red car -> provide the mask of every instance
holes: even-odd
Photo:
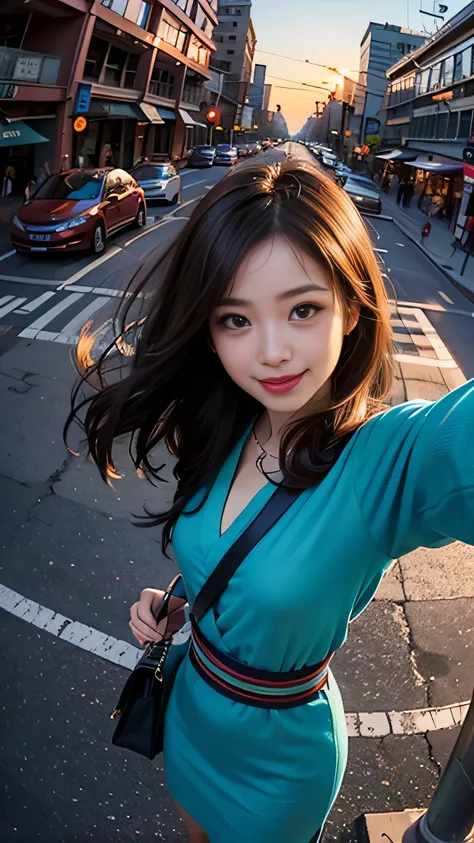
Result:
[[[20,252],[58,252],[82,250],[90,250],[97,255],[104,251],[107,237],[130,224],[139,227],[146,225],[146,204],[143,190],[130,174],[120,169],[91,168],[87,169],[74,169],[51,175],[38,189],[13,218],[11,225],[11,237],[14,248]]]

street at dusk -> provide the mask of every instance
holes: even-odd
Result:
[[[226,199],[217,200],[208,230],[221,232],[206,248],[231,252],[245,224],[239,205],[232,220],[228,209],[235,193],[241,202],[256,185],[230,190],[252,164],[272,171],[268,202],[293,203],[307,202],[305,177],[323,178],[347,215],[346,250],[351,257],[360,247],[353,216],[367,229],[387,296],[395,373],[387,415],[406,402],[441,402],[457,389],[450,413],[471,398],[474,371],[474,3],[359,2],[299,3],[290,13],[280,0],[201,0],[194,2],[94,0],[14,0],[0,14],[0,606],[3,664],[0,734],[0,843],[153,843],[383,843],[414,843],[407,830],[418,823],[419,843],[458,843],[473,839],[474,723],[474,544],[472,537],[472,450],[439,472],[440,489],[451,480],[467,492],[459,504],[458,532],[443,533],[441,504],[429,546],[400,541],[396,527],[380,585],[375,574],[352,596],[347,639],[332,657],[330,674],[304,705],[276,712],[232,696],[225,665],[241,665],[238,693],[276,683],[277,670],[302,685],[302,670],[322,660],[291,659],[297,635],[283,643],[285,667],[267,667],[249,645],[233,648],[230,628],[203,649],[206,659],[180,668],[173,692],[186,693],[183,674],[204,689],[189,732],[214,717],[216,732],[206,736],[210,756],[179,743],[187,697],[167,717],[180,765],[193,771],[200,828],[181,821],[174,804],[177,760],[153,759],[111,744],[117,721],[109,719],[123,686],[143,653],[129,610],[145,588],[165,590],[180,569],[183,538],[177,520],[177,543],[162,553],[162,526],[138,526],[144,513],[168,511],[177,492],[174,450],[161,441],[150,454],[163,479],[151,485],[129,456],[130,435],[121,433],[114,445],[115,478],[104,484],[88,450],[84,431],[72,424],[66,449],[63,434],[77,377],[74,354],[84,325],[113,341],[117,310],[127,301],[143,266],[152,267],[185,229],[192,213],[217,185]],[[349,758],[339,791],[333,770],[326,813],[318,813],[322,789],[316,777],[298,806],[292,787],[319,758],[298,765],[300,748],[326,746],[299,732],[303,709],[329,700],[325,737],[335,729],[334,679],[342,696]],[[220,542],[263,491],[249,471],[279,457],[271,417],[289,376],[272,359],[268,390],[269,433],[265,442],[254,416],[246,441],[262,450],[257,460],[236,459],[218,521]],[[265,586],[263,557],[254,557],[255,593],[245,595],[245,605],[256,604],[252,642],[259,642],[259,611],[269,611],[281,576],[280,625],[260,632],[272,655],[283,642],[287,612],[293,611],[298,635],[307,604],[291,607],[294,562],[290,545],[283,575],[274,566],[266,604],[254,595]],[[216,378],[214,351],[225,368],[223,326],[232,321],[233,349],[251,334],[245,296],[232,288],[264,265],[247,269],[243,254],[218,325],[205,340],[211,362],[202,382]],[[393,506],[407,507],[421,495],[413,466],[388,465],[379,466],[386,487],[402,475]],[[367,523],[344,546],[344,566],[334,594],[342,597],[353,576]],[[310,562],[336,550],[352,505],[347,497]],[[247,711],[265,716],[234,757],[227,758],[235,723],[253,723]],[[132,306],[130,318],[146,318],[149,293],[160,290],[161,266]],[[199,314],[208,289],[194,291],[190,275],[187,289],[169,287],[170,304],[185,295]],[[212,608],[207,637],[228,619],[225,591]],[[293,355],[288,337],[311,330],[285,318],[283,364]],[[263,778],[249,747],[262,745],[269,736],[268,774]],[[310,625],[315,637],[328,622],[322,589]],[[198,278],[206,249],[198,242],[175,266],[194,264]],[[311,840],[284,812],[305,818],[309,800],[315,819]],[[442,792],[448,808],[434,826],[425,812]],[[425,459],[430,466],[447,439],[441,425]],[[216,676],[226,693],[202,678],[222,648]],[[376,547],[376,520],[385,491],[377,487],[370,533]],[[182,429],[198,428],[208,408],[204,400]],[[220,782],[212,764],[223,762],[235,776]],[[320,498],[318,519],[332,507],[330,487]],[[451,770],[441,779],[456,744],[459,780]],[[278,215],[270,241],[289,238]],[[364,473],[372,458],[370,438],[358,463]],[[397,461],[413,450],[408,433],[397,449]],[[168,365],[177,369],[182,351],[178,336]],[[250,364],[271,358],[263,339]],[[196,547],[208,540],[213,521],[203,522]],[[219,202],[229,224],[228,242],[217,218]],[[245,635],[246,615],[233,612],[233,623]],[[182,402],[175,388],[163,418]],[[169,352],[155,336],[154,360]],[[227,721],[212,697],[231,704]],[[192,785],[182,809],[193,817]],[[298,531],[297,551],[309,541],[306,528]],[[130,359],[114,350],[113,360],[130,369]],[[279,333],[269,316],[265,342]],[[244,356],[231,351],[231,374]],[[293,735],[280,759],[274,748]],[[311,303],[297,302],[302,322]],[[245,582],[238,571],[230,595]],[[204,452],[215,475],[209,442]],[[223,397],[222,430],[229,410]],[[238,508],[226,528],[229,506]],[[366,271],[360,287],[372,282]]]

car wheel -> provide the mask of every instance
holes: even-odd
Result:
[[[95,255],[100,255],[105,249],[105,232],[104,227],[102,222],[99,222],[96,227],[93,234],[92,245],[92,250]]]
[[[168,200],[168,204],[171,205],[177,205],[180,197],[180,188],[177,193],[175,195],[171,200]]]
[[[143,204],[140,204],[135,220],[134,225],[135,227],[140,228],[144,227],[146,224],[146,212]]]

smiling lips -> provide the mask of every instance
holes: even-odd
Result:
[[[284,376],[277,378],[272,378],[263,380],[259,380],[259,383],[268,391],[272,393],[283,393],[292,390],[298,385],[305,373],[305,372],[300,373],[300,374],[292,376]]]

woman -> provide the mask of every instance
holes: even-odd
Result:
[[[367,606],[392,560],[422,545],[435,547],[457,539],[474,544],[474,386],[471,382],[435,403],[419,401],[388,409],[384,402],[390,391],[392,343],[386,292],[367,231],[350,198],[312,165],[288,162],[279,166],[242,165],[218,183],[205,197],[154,272],[156,289],[130,374],[90,399],[85,422],[90,451],[104,479],[114,470],[112,448],[115,437],[134,432],[133,459],[149,478],[159,476],[150,453],[162,440],[177,457],[175,473],[180,485],[173,505],[151,521],[164,525],[163,544],[172,542],[185,582],[190,605],[218,562],[269,499],[279,483],[305,490],[247,557],[216,604],[201,620],[201,631],[223,657],[237,659],[243,670],[292,676],[306,666],[319,665],[345,642],[349,623]],[[164,760],[169,789],[186,826],[190,843],[307,843],[316,840],[341,784],[347,757],[347,738],[342,701],[333,674],[311,702],[282,709],[245,704],[219,692],[217,682],[208,684],[186,657],[179,670],[166,713]],[[146,588],[131,610],[131,629],[140,644],[160,638],[153,612],[163,592]]]

